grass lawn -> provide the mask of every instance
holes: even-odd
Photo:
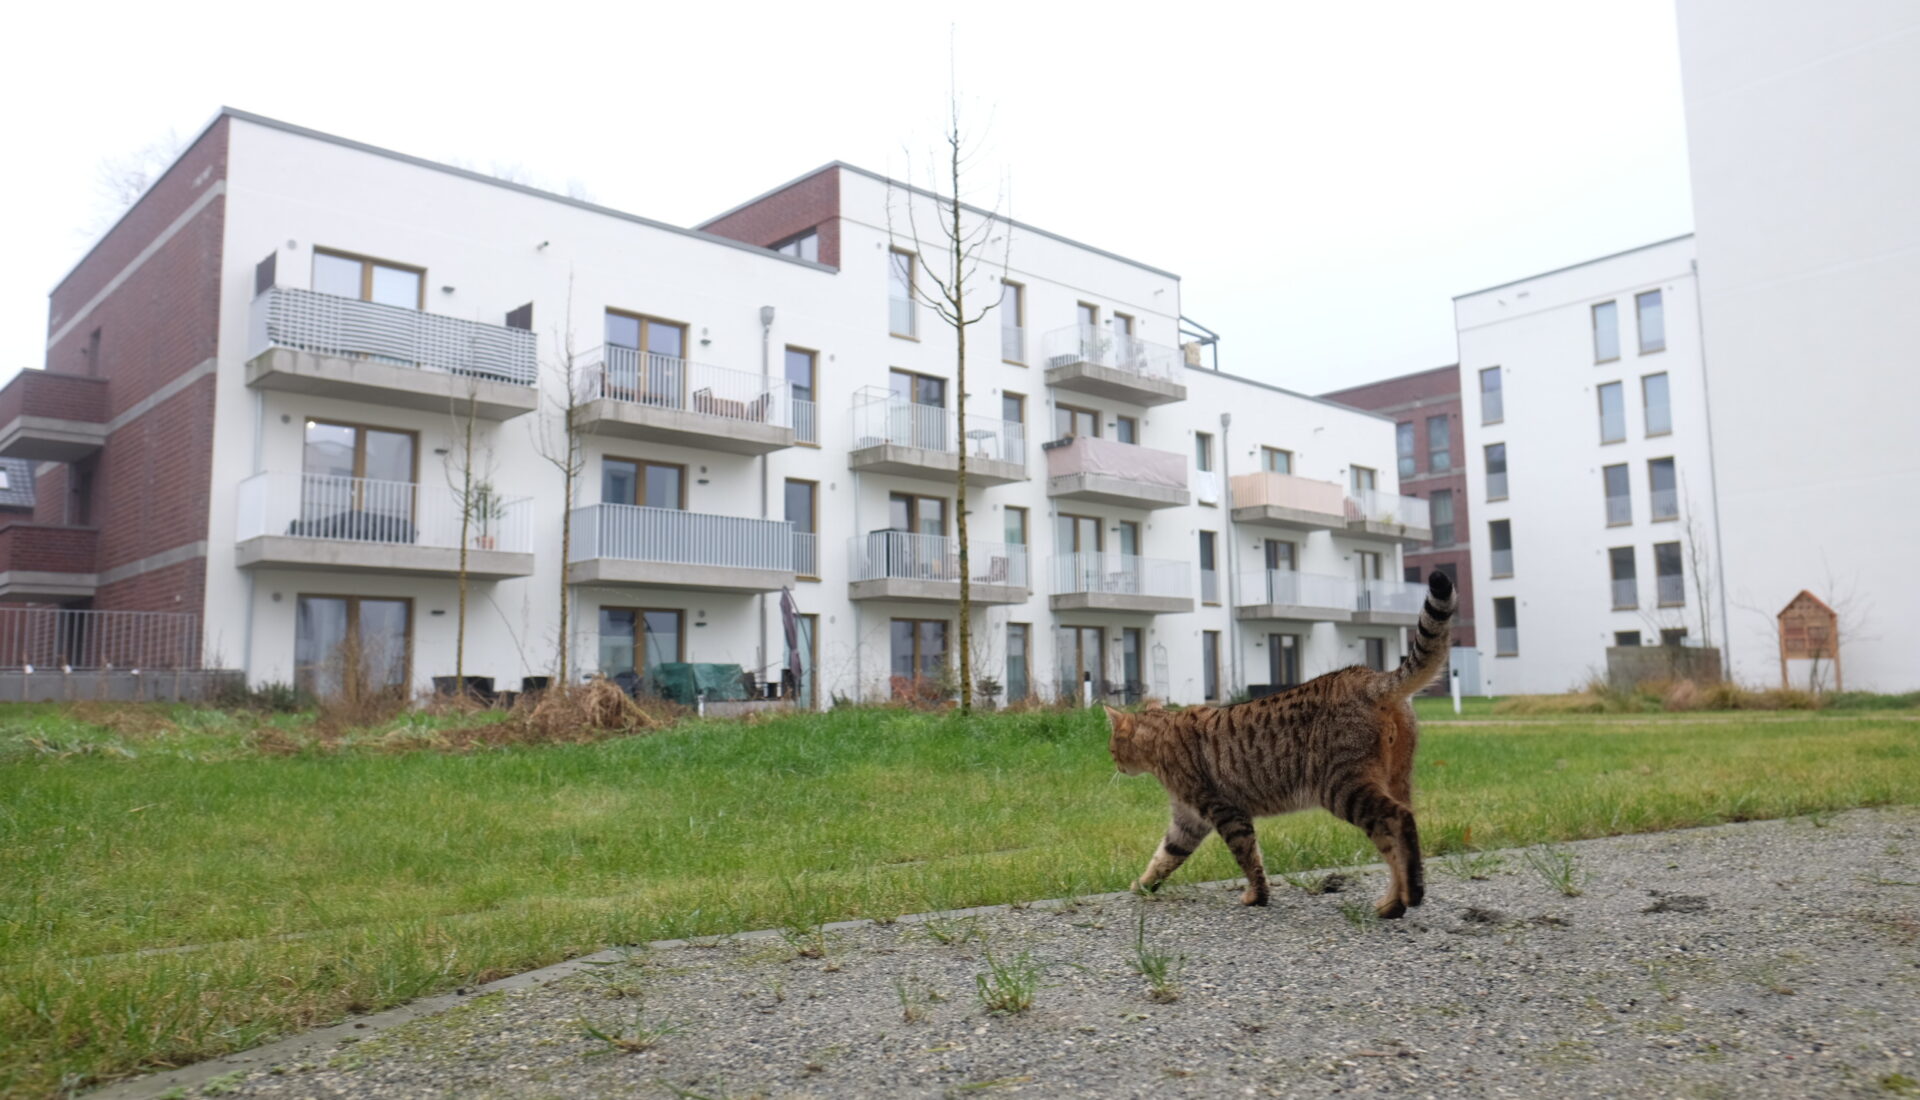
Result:
[[[663,735],[453,754],[369,748],[270,756],[251,750],[246,719],[182,709],[167,723],[77,718],[59,708],[0,707],[0,1095],[45,1095],[157,1065],[176,1064],[255,1044],[281,1033],[623,942],[1123,889],[1146,861],[1164,823],[1164,797],[1152,780],[1113,773],[1098,712],[1001,715],[974,720],[876,709],[793,716],[748,725],[693,721]],[[1909,714],[1669,715],[1650,721],[1586,718],[1431,725],[1422,740],[1416,794],[1428,854],[1920,800],[1920,725]],[[1262,824],[1263,846],[1273,872],[1373,859],[1359,832],[1317,812]],[[1176,882],[1233,876],[1223,847],[1210,841]],[[424,735],[436,720],[414,719],[367,740]]]

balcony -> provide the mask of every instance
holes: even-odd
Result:
[[[105,442],[108,418],[107,382],[98,378],[28,369],[20,371],[0,392],[0,456],[37,461],[72,462],[97,451]]]
[[[848,466],[851,471],[898,475],[952,483],[957,473],[960,448],[964,441],[968,456],[968,484],[990,487],[1027,479],[1025,424],[969,414],[963,442],[955,409],[905,402],[878,387],[865,387],[857,392],[852,410],[852,435]]]
[[[0,528],[0,599],[34,602],[91,598],[99,584],[95,569],[98,532],[95,528],[16,522]]]
[[[537,343],[533,332],[293,288],[269,287],[255,298],[251,306],[246,385],[258,389],[343,399],[434,412],[465,411],[470,401],[479,419],[501,422],[537,409]]]
[[[796,579],[816,580],[820,579],[818,549],[819,534],[812,532],[794,531],[793,536],[793,563]]]
[[[1184,358],[1177,349],[1115,332],[1100,325],[1074,325],[1046,333],[1042,339],[1046,384],[1059,389],[1083,393],[1141,406],[1156,406],[1186,399],[1186,388],[1180,381]]]
[[[572,584],[744,593],[777,591],[795,581],[795,535],[791,522],[604,503],[574,509],[567,579]]]
[[[929,603],[950,603],[958,601],[960,569],[957,539],[883,529],[849,539],[850,569],[850,600],[888,600]],[[1026,546],[975,542],[969,544],[970,603],[996,605],[1026,603],[1032,591]]]
[[[1043,444],[1047,461],[1048,497],[1097,503],[1127,508],[1152,510],[1189,504],[1186,458],[1181,455],[1092,436],[1078,436]]]
[[[1349,494],[1346,507],[1347,532],[1352,535],[1411,545],[1433,541],[1429,502],[1421,498],[1398,495],[1377,490],[1357,490]]]
[[[1358,604],[1355,581],[1349,577],[1308,573],[1289,570],[1259,570],[1241,574],[1241,584],[1236,596],[1235,618],[1244,621],[1351,622]]]
[[[280,567],[336,572],[359,572],[438,577],[458,576],[461,562],[462,509],[458,493],[447,487],[360,478],[269,472],[249,477],[238,484],[236,565],[242,568]],[[476,496],[466,526],[466,567],[469,578],[489,581],[532,575],[532,499]]]
[[[1326,531],[1346,531],[1348,527],[1345,490],[1340,484],[1273,472],[1255,472],[1236,476],[1231,479],[1232,518],[1234,522],[1299,532]]]
[[[1051,609],[1055,611],[1108,611],[1152,614],[1190,612],[1194,606],[1191,584],[1192,564],[1186,561],[1148,558],[1116,553],[1093,552],[1058,555],[1052,561]]]
[[[1426,585],[1413,582],[1376,579],[1363,582],[1359,587],[1352,621],[1357,625],[1393,626],[1408,627],[1417,625],[1428,590]]]
[[[580,415],[588,433],[747,455],[761,455],[795,444],[789,384],[782,380],[618,346],[608,346],[589,353],[583,373]]]
[[[63,680],[63,670],[119,669],[146,672],[201,669],[199,616],[192,613],[74,609],[42,607],[0,607],[0,668],[37,671],[55,680]],[[94,679],[60,684],[62,691],[41,696],[22,683],[23,692],[6,696],[9,702],[26,698],[71,699],[101,681]]]

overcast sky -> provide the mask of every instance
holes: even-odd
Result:
[[[1598,6],[1521,2],[1046,5],[1029,2],[966,4],[955,29],[964,109],[985,141],[976,178],[988,203],[1004,175],[1017,218],[1182,275],[1184,312],[1222,334],[1222,369],[1313,393],[1454,361],[1453,295],[1686,232],[1692,227],[1672,0],[1619,0]],[[949,7],[868,5],[406,5],[373,5],[34,4],[10,17],[17,49],[0,73],[8,115],[10,262],[0,269],[0,376],[44,360],[47,292],[105,228],[100,167],[174,135],[187,141],[225,104],[409,153],[486,170],[514,167],[554,190],[580,185],[597,203],[689,225],[833,158],[897,174],[936,142],[946,102]]]

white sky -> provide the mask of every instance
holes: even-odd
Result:
[[[1004,173],[1018,218],[1182,275],[1184,311],[1222,334],[1221,368],[1312,393],[1454,361],[1451,296],[1689,231],[1692,225],[1672,0],[1617,0],[1601,5],[1517,2],[1042,5],[993,1],[967,4],[955,30],[965,110],[985,139],[972,198],[991,203]],[[189,140],[222,103],[404,152],[484,169],[513,165],[555,190],[578,180],[596,202],[669,222],[692,224],[833,158],[900,173],[912,149],[920,178],[946,108],[949,8],[937,5],[664,4],[422,5],[32,4],[10,18],[16,50],[0,73],[6,103],[11,260],[0,269],[0,377],[43,362],[47,293],[103,228],[100,165],[174,133]]]

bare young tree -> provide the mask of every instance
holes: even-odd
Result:
[[[502,503],[492,483],[492,450],[476,439],[480,379],[468,375],[464,380],[464,398],[455,398],[450,408],[457,444],[446,466],[446,477],[459,512],[460,524],[457,575],[457,597],[455,691],[463,694],[466,689],[464,656],[469,587],[469,551],[474,541],[474,528],[477,523],[489,535],[492,521],[499,518]]]
[[[585,466],[581,365],[572,328],[572,284],[570,278],[565,319],[555,330],[556,353],[549,370],[542,371],[548,382],[560,386],[560,395],[543,388],[542,395],[559,417],[536,417],[533,425],[535,450],[561,474],[563,487],[560,553],[561,573],[559,587],[560,606],[557,651],[557,684],[568,683],[570,634],[568,588],[565,565],[571,558],[572,516],[575,487]]]
[[[957,652],[959,656],[959,704],[962,715],[971,713],[973,689],[971,642],[971,574],[968,543],[969,517],[967,503],[966,354],[968,329],[984,320],[1002,302],[999,294],[984,295],[986,304],[969,309],[966,292],[984,268],[998,268],[1002,282],[1009,267],[1012,235],[1009,223],[1002,219],[999,202],[969,223],[964,216],[976,213],[963,202],[963,177],[974,152],[962,127],[959,94],[955,85],[950,85],[949,115],[943,134],[948,194],[931,196],[941,212],[934,247],[944,252],[940,270],[923,263],[926,280],[912,279],[909,286],[916,300],[928,306],[955,334],[956,435],[958,458],[956,474],[956,525],[959,598]],[[913,255],[921,255],[924,245],[915,211],[916,197],[909,178],[904,201]],[[888,207],[889,239],[899,244],[893,225],[893,195],[890,189]],[[996,242],[1003,244],[996,264],[988,253]]]
[[[89,230],[96,234],[103,231],[144,195],[147,190],[184,151],[185,144],[176,132],[170,129],[165,136],[135,150],[103,159],[98,166],[96,185],[97,196],[95,216]]]

